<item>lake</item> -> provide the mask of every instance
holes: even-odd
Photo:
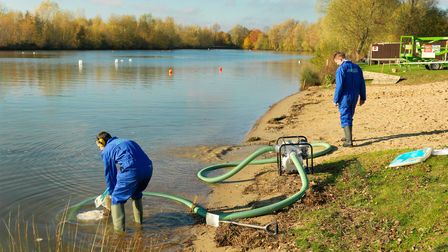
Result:
[[[308,57],[289,54],[235,50],[176,50],[166,51],[0,51],[0,170],[2,174],[0,178],[0,218],[13,226],[22,221],[37,228],[38,236],[43,236],[42,247],[52,246],[53,240],[48,241],[46,233],[54,234],[62,212],[68,206],[102,193],[106,188],[103,167],[99,151],[94,141],[97,133],[104,130],[114,136],[136,140],[153,161],[155,170],[147,191],[169,193],[192,200],[197,193],[201,202],[206,202],[211,186],[196,178],[196,172],[208,165],[198,160],[177,158],[170,147],[186,147],[202,145],[219,145],[240,144],[257,119],[274,103],[299,90],[299,60]],[[140,232],[145,237],[153,240],[154,246],[177,249],[184,240],[189,238],[188,229],[197,222],[186,207],[175,202],[149,197],[144,197],[145,224]],[[78,226],[78,240],[93,236],[98,225],[85,223]],[[0,228],[0,247],[7,248],[10,243],[6,228]],[[130,234],[137,232],[131,225],[132,209],[130,202],[126,206],[127,225]],[[89,211],[95,208],[93,202],[87,206]],[[72,221],[66,225],[76,225]]]

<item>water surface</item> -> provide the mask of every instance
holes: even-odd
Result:
[[[192,200],[195,194],[199,194],[199,202],[206,202],[210,187],[196,178],[197,171],[208,165],[195,160],[176,158],[169,147],[239,144],[255,122],[272,104],[289,95],[298,91],[298,61],[302,56],[261,52],[229,50],[177,50],[169,51],[16,51],[0,52],[0,170],[2,174],[0,178],[0,218],[5,221],[17,218],[18,213],[27,221],[34,221],[34,225],[43,233],[48,229],[52,230],[58,221],[58,216],[65,207],[101,193],[106,187],[100,153],[94,143],[94,138],[99,131],[106,130],[114,136],[132,139],[139,143],[154,162],[155,168],[153,178],[147,190],[172,194]],[[189,237],[187,231],[196,221],[183,205],[166,200],[148,197],[144,199],[145,219],[143,234],[149,237],[158,237],[159,242],[175,248]],[[79,237],[88,236],[95,232],[96,225],[82,224],[79,230]],[[8,244],[8,234],[5,229],[0,228],[0,244]],[[127,203],[127,224],[131,224],[132,210]],[[92,203],[83,210],[94,209]],[[173,74],[169,76],[169,69],[173,69]]]

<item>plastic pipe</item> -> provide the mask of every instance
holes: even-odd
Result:
[[[277,158],[258,160],[251,162],[252,160],[261,155],[268,152],[275,151],[275,146],[268,146],[260,149],[253,153],[243,161],[239,162],[228,163],[209,166],[199,171],[197,175],[199,179],[209,183],[214,183],[222,181],[234,175],[247,165],[250,164],[263,164],[276,162]],[[210,178],[204,177],[203,173],[214,170],[228,167],[232,167],[236,166],[235,168],[224,174],[216,177]]]
[[[258,156],[271,151],[275,151],[275,146],[268,146],[258,150],[241,162],[221,164],[207,167],[198,172],[198,177],[206,182],[213,181],[218,182],[226,179],[234,175],[247,165],[273,163],[277,161],[276,158],[257,160],[253,160]],[[302,166],[293,152],[291,157],[301,178],[302,185],[300,191],[284,200],[262,207],[254,209],[236,212],[219,214],[219,220],[232,220],[253,217],[268,214],[292,204],[302,197],[309,186],[308,178]],[[193,204],[193,202],[183,198],[168,194],[153,192],[143,192],[143,195],[148,196],[152,196],[165,198],[179,202],[185,205],[189,208],[193,208],[193,212],[205,218],[207,213],[205,209],[199,206]],[[202,175],[204,172],[232,166],[237,166],[227,173],[213,178],[208,178]],[[97,197],[92,197],[81,202],[75,205],[68,210],[68,219],[74,218],[74,214],[84,205],[95,199]],[[312,143],[312,147],[324,147],[323,150],[313,153],[313,157],[321,156],[331,151],[331,146],[327,143]]]
[[[252,154],[247,158],[241,162],[237,162],[221,164],[213,165],[205,168],[199,171],[197,175],[199,179],[209,183],[214,183],[222,181],[234,175],[247,165],[265,164],[269,163],[273,163],[277,162],[277,158],[264,159],[258,160],[252,160],[254,159],[262,154],[273,151],[275,151],[275,146],[269,146],[261,148]],[[311,147],[324,147],[324,149],[313,153],[313,158],[321,156],[331,151],[331,145],[327,143],[321,142],[319,143],[311,143]],[[235,168],[226,173],[216,177],[209,178],[204,175],[204,173],[210,171],[223,168],[231,167],[236,166]]]

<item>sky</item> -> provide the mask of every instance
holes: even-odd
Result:
[[[251,29],[256,28],[262,30],[267,27],[279,24],[290,18],[301,21],[307,21],[313,23],[317,21],[319,17],[315,9],[315,4],[316,0],[208,0],[51,0],[57,3],[60,9],[75,12],[80,9],[87,19],[100,15],[104,21],[107,21],[112,14],[119,15],[129,14],[134,15],[138,18],[140,15],[149,13],[154,17],[164,19],[167,17],[173,17],[176,23],[184,25],[196,25],[208,27],[214,24],[219,24],[222,31],[228,31],[236,25],[239,24]],[[35,7],[37,7],[41,1],[25,0],[0,0],[0,6],[9,10],[13,10],[23,12],[27,11],[34,12]]]
[[[76,12],[81,11],[86,18],[92,18],[98,15],[106,22],[111,15],[135,15],[137,19],[142,14],[150,14],[154,17],[164,19],[167,17],[173,17],[176,23],[184,25],[198,25],[204,27],[208,27],[214,24],[220,24],[221,30],[227,32],[236,25],[239,24],[251,29],[258,29],[262,30],[281,23],[290,18],[300,21],[316,22],[320,16],[316,11],[315,4],[317,0],[207,0],[51,0],[57,3],[60,9]],[[34,9],[43,1],[23,0],[0,0],[0,6],[12,10],[24,12],[27,11],[34,12]],[[439,0],[439,7],[443,9],[448,9],[448,0]]]

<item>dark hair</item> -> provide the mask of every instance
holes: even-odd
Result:
[[[346,56],[344,52],[336,52],[334,55],[333,59],[339,58],[344,59],[346,58]]]
[[[96,137],[97,142],[99,139],[103,139],[105,143],[105,145],[106,145],[109,139],[112,138],[110,134],[107,132],[103,131],[99,133],[98,134]]]

